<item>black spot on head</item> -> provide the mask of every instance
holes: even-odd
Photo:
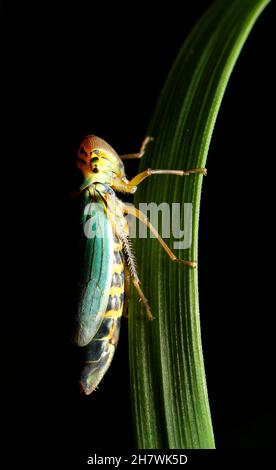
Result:
[[[94,173],[98,173],[99,171],[99,170],[96,166],[93,170]]]
[[[93,157],[91,160],[92,163],[99,160],[99,158],[97,157]]]
[[[80,148],[79,154],[80,153],[81,154],[85,154],[86,153],[83,146]]]

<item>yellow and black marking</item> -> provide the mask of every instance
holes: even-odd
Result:
[[[107,308],[105,313],[104,318],[116,318],[121,317],[122,313],[124,298],[124,268],[122,252],[122,244],[115,241],[114,246],[113,272]]]
[[[90,394],[97,387],[109,366],[110,365],[119,339],[120,325],[124,302],[124,267],[122,249],[122,245],[114,235],[113,271],[107,308],[101,324],[96,334],[91,342],[85,347],[85,356],[86,358],[80,381],[82,388],[85,394]]]

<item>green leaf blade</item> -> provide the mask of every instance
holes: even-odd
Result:
[[[129,337],[131,386],[134,426],[137,446],[141,448],[214,448],[214,442],[205,376],[200,330],[197,270],[190,269],[170,262],[157,242],[151,239],[137,240],[135,246],[139,263],[140,277],[146,294],[150,301],[156,320],[147,322],[143,311],[134,294],[130,304]],[[212,133],[225,89],[234,66],[247,37],[259,15],[269,2],[268,0],[220,0],[215,2],[198,23],[185,42],[168,77],[149,126],[148,134],[156,139],[142,161],[140,169],[151,168],[186,169],[205,166]],[[182,178],[171,176],[154,176],[142,184],[135,197],[135,204],[153,201],[157,203],[193,202],[192,246],[184,252],[185,259],[193,260],[198,258],[198,229],[202,176],[192,175]],[[183,251],[175,252],[176,256],[183,257]],[[181,218],[181,228],[185,224]],[[173,249],[172,242],[168,245]]]

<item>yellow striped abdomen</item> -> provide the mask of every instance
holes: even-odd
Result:
[[[124,267],[122,251],[122,246],[115,235],[114,237],[113,270],[107,307],[101,324],[96,334],[89,344],[85,348],[85,362],[80,381],[82,388],[85,394],[89,394],[93,392],[100,382],[112,361],[119,338],[121,317],[122,315],[124,300]]]

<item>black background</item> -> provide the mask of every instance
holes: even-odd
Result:
[[[2,45],[1,130],[1,262],[3,291],[1,295],[1,422],[11,448],[10,457],[21,445],[30,458],[36,450],[42,455],[80,454],[98,447],[128,449],[133,447],[128,379],[127,326],[124,322],[116,356],[97,393],[88,398],[79,395],[75,351],[69,340],[70,322],[74,289],[73,217],[70,195],[71,173],[77,146],[84,135],[91,133],[102,136],[121,153],[137,150],[146,132],[150,116],[167,74],[180,46],[195,22],[211,2],[207,1],[191,2],[170,2],[168,6],[117,3],[113,6],[90,3],[89,9],[76,3],[59,10],[47,4],[3,9]],[[204,181],[201,216],[199,266],[202,333],[209,395],[217,447],[221,449],[272,448],[273,344],[271,278],[271,247],[268,236],[272,215],[271,198],[272,180],[272,83],[270,63],[272,22],[270,5],[257,22],[243,50],[230,80],[215,128],[208,159],[208,177]]]

